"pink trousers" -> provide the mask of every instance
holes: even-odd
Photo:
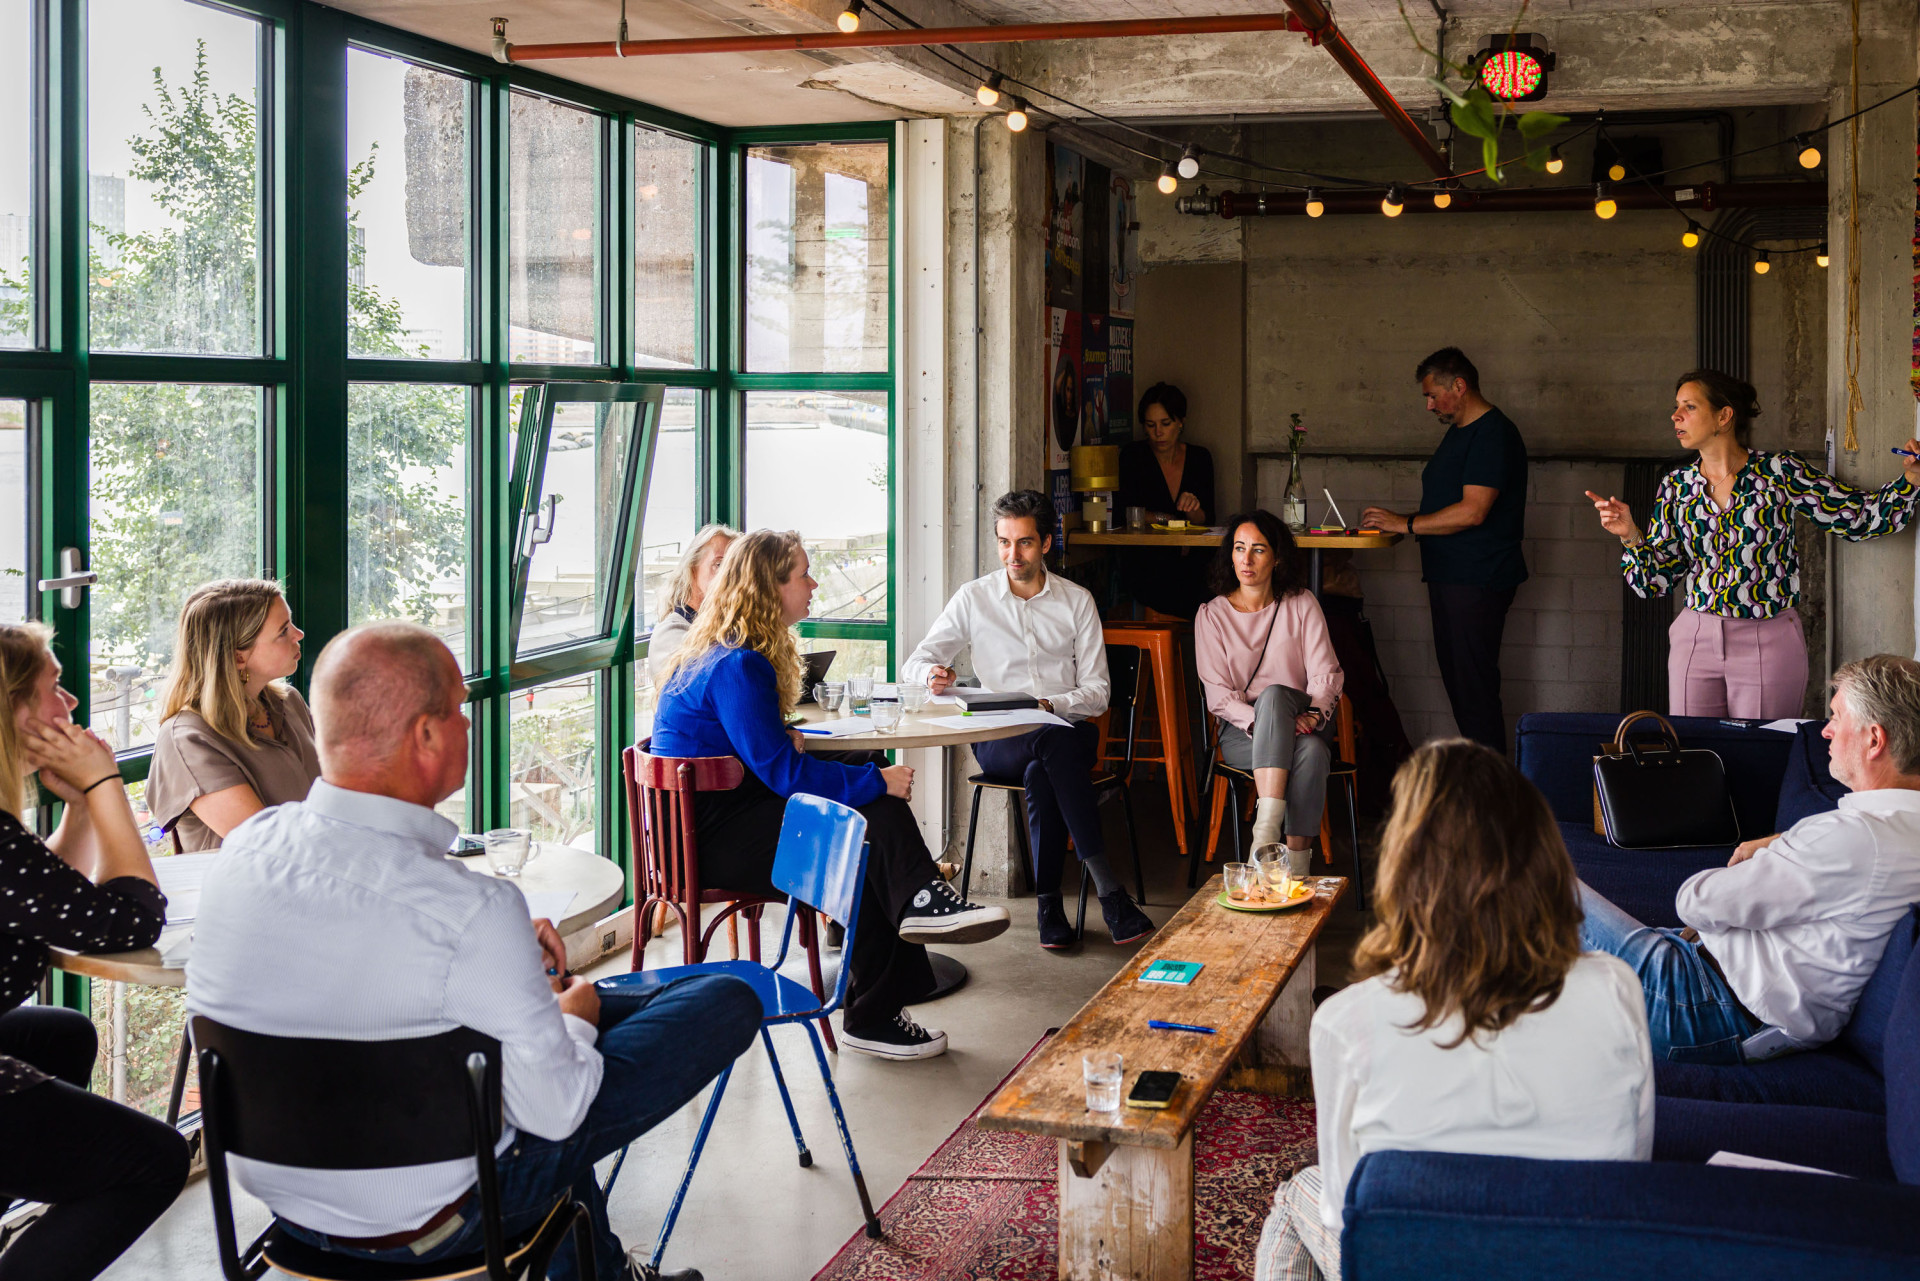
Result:
[[[1800,617],[1792,608],[1770,619],[1735,619],[1683,609],[1670,626],[1669,685],[1672,715],[1753,719],[1795,718],[1801,716],[1808,676],[1808,658]]]

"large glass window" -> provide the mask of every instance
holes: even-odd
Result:
[[[601,311],[599,270],[602,117],[530,94],[514,93],[511,104],[510,215],[510,360],[545,364],[592,363],[598,358]]]
[[[591,850],[595,847],[597,722],[594,674],[585,674],[521,690],[511,695],[510,725],[511,751],[509,798],[511,826],[530,829],[536,841],[553,841]]]
[[[889,255],[888,146],[883,142],[752,147],[746,158],[746,367],[753,371],[881,372],[888,369],[890,316]]]
[[[349,624],[402,617],[433,628],[464,663],[467,652],[467,486],[464,462],[468,428],[468,391],[465,387],[403,384],[353,384],[348,394],[348,556]]]
[[[31,65],[32,6],[28,0],[0,0],[0,121],[10,122],[0,130],[0,348],[26,347],[32,345],[33,253],[35,239],[32,89],[36,78]]]
[[[0,623],[20,622],[27,616],[28,594],[28,494],[26,468],[26,403],[16,399],[0,399]]]
[[[348,52],[348,99],[350,355],[460,359],[469,355],[468,220],[468,126],[471,92],[468,80],[356,47]]]
[[[673,573],[698,527],[697,439],[702,418],[703,394],[689,389],[669,389],[667,393],[652,466],[652,480],[643,516],[642,553],[636,565],[635,636],[644,636],[657,626],[662,613],[661,600]],[[634,663],[636,740],[649,734],[657,698],[645,655]]]
[[[698,254],[701,241],[700,212],[700,171],[702,152],[700,144],[644,127],[636,127],[634,149],[634,231],[635,367],[642,368],[692,369],[698,361]]]
[[[100,578],[91,595],[91,723],[118,751],[153,742],[158,697],[172,658],[178,610],[191,589],[212,579],[258,575],[263,564],[258,479],[262,396],[259,388],[182,384],[95,384],[91,390],[91,565]]]
[[[96,350],[205,354],[256,354],[262,350],[258,109],[259,23],[226,11],[179,0],[90,0],[88,19],[89,214],[92,347]]]
[[[753,392],[746,395],[746,524],[750,528],[798,529],[804,537],[816,581],[813,616],[840,620],[885,621],[888,617],[888,549],[890,521],[888,399],[886,392],[792,392]]]

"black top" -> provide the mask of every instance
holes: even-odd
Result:
[[[122,951],[151,946],[158,938],[164,923],[166,899],[154,884],[135,877],[120,877],[96,886],[25,828],[18,818],[0,809],[0,1012],[20,1006],[34,991],[50,966],[49,944],[76,951]],[[0,1095],[26,1088],[48,1079],[46,1074],[17,1059],[0,1054]]]
[[[1433,513],[1462,500],[1465,485],[1490,487],[1499,490],[1483,524],[1447,535],[1419,535],[1424,582],[1504,589],[1515,586],[1529,577],[1522,553],[1528,465],[1526,447],[1515,425],[1498,408],[1491,408],[1468,425],[1450,427],[1422,473],[1423,494],[1418,514]]]
[[[1187,520],[1205,523],[1217,520],[1221,514],[1215,509],[1214,474],[1210,451],[1198,445],[1187,444],[1179,491],[1192,493],[1200,502],[1204,513],[1198,518],[1179,513],[1177,506],[1178,492],[1170,492],[1149,440],[1136,440],[1122,447],[1119,463],[1118,517],[1124,521],[1125,507],[1138,506],[1150,511],[1185,516]]]

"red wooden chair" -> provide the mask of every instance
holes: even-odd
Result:
[[[631,971],[641,971],[656,907],[672,911],[682,933],[684,965],[703,963],[717,929],[743,915],[747,920],[749,958],[761,960],[759,921],[765,906],[778,900],[700,886],[694,793],[730,790],[740,785],[745,775],[744,766],[734,757],[674,758],[650,755],[649,740],[623,750],[623,770],[635,882],[635,916]],[[796,919],[798,940],[807,953],[812,990],[825,1001],[818,929],[812,911],[801,908]],[[703,927],[701,905],[723,905]],[[828,1046],[837,1049],[830,1026],[820,1020]]]

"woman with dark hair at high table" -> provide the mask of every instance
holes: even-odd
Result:
[[[1655,1093],[1650,1035],[1639,983],[1625,962],[1580,947],[1582,913],[1575,871],[1545,799],[1510,762],[1484,746],[1456,738],[1421,746],[1393,779],[1393,807],[1383,832],[1372,927],[1355,948],[1352,985],[1327,998],[1313,1014],[1309,1043],[1320,1160],[1280,1186],[1258,1246],[1255,1281],[1306,1281],[1339,1277],[1344,1196],[1356,1164],[1370,1152],[1398,1150],[1602,1161],[1649,1160],[1652,1153]]]
[[[1699,368],[1679,376],[1672,419],[1678,443],[1697,457],[1662,478],[1644,534],[1625,502],[1588,491],[1603,528],[1623,543],[1621,566],[1628,585],[1642,598],[1666,595],[1686,576],[1686,604],[1670,625],[1669,708],[1676,715],[1757,719],[1800,717],[1809,675],[1805,638],[1797,609],[1800,579],[1792,514],[1797,508],[1822,529],[1857,542],[1899,531],[1912,520],[1920,487],[1920,444],[1909,438],[1903,474],[1877,490],[1861,490],[1836,480],[1791,452],[1750,450],[1751,421],[1761,413],[1753,386],[1719,371]]]
[[[1226,764],[1252,773],[1257,794],[1253,849],[1285,839],[1289,861],[1298,876],[1307,873],[1313,837],[1319,831],[1332,752],[1321,732],[1331,723],[1344,680],[1319,603],[1308,586],[1294,540],[1282,522],[1268,511],[1260,510],[1230,518],[1210,573],[1217,595],[1198,609],[1194,624],[1195,660],[1208,708],[1220,721],[1219,754]]]
[[[1139,400],[1139,418],[1146,438],[1128,443],[1120,450],[1118,506],[1122,512],[1129,507],[1143,507],[1152,519],[1177,518],[1204,527],[1215,510],[1214,464],[1208,449],[1183,441],[1188,402],[1179,388],[1163,382],[1151,386]],[[1124,548],[1120,559],[1125,586],[1135,601],[1156,611],[1190,619],[1206,598],[1205,573],[1198,559],[1184,549]]]

